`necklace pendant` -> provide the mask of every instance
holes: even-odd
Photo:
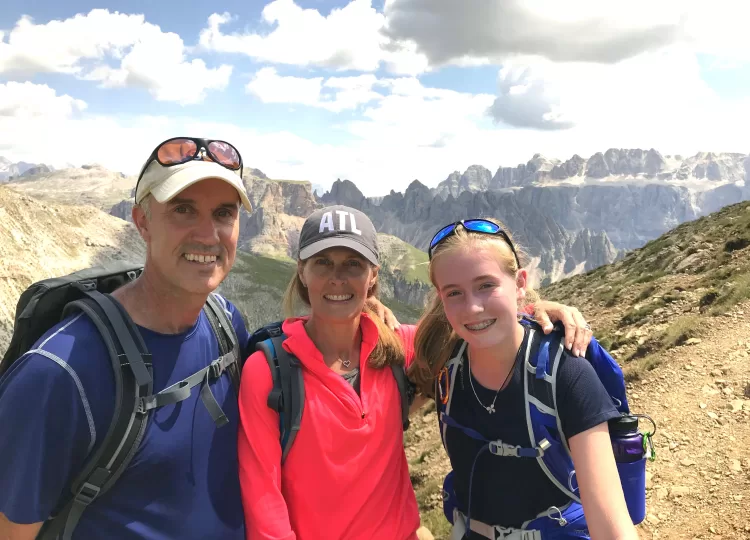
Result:
[[[494,414],[495,412],[495,410],[494,403],[490,405],[485,407],[489,414]]]
[[[342,361],[342,365],[346,368],[349,368],[351,364],[351,361],[347,359]]]

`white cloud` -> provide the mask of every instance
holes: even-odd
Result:
[[[326,80],[322,77],[309,78],[279,75],[275,68],[267,67],[259,70],[246,86],[246,90],[260,99],[263,103],[278,103],[299,104],[324,108],[334,112],[339,112],[349,109],[354,109],[362,104],[381,99],[382,95],[372,89],[377,82],[375,75],[366,75],[346,77],[331,77]]]
[[[642,54],[615,64],[569,63],[557,63],[538,57],[518,57],[506,63],[499,75],[499,94],[490,111],[495,120],[514,126],[544,129],[568,128],[577,124],[598,126],[605,131],[620,130],[634,122],[644,125],[672,124],[696,117],[719,106],[719,99],[701,78],[700,68],[694,54],[683,46],[674,46],[659,51]]]
[[[11,82],[0,84],[0,117],[11,118],[25,120],[39,117],[54,118],[66,118],[85,109],[87,105],[81,100],[75,99],[67,95],[58,96],[55,90],[46,85],[39,85],[28,82]]]
[[[534,73],[530,66],[519,67],[507,64],[499,73],[499,94],[490,108],[490,114],[497,122],[504,122],[512,126],[525,128],[552,129],[566,129],[573,126],[572,121],[566,118],[560,109],[560,100],[559,93],[553,82]]]
[[[386,33],[393,41],[415,43],[418,50],[427,56],[432,66],[450,63],[465,63],[469,58],[477,61],[502,60],[514,54],[539,55],[558,61],[581,61],[614,62],[673,43],[681,34],[679,0],[664,0],[657,2],[634,0],[625,5],[595,0],[574,0],[566,3],[553,0],[436,0],[388,0],[385,5]]]
[[[23,16],[6,36],[0,34],[0,73],[21,76],[37,73],[68,73],[83,79],[100,81],[104,87],[134,87],[145,88],[158,100],[179,102],[185,104],[203,101],[206,90],[220,90],[227,86],[232,70],[232,66],[224,65],[217,68],[208,68],[202,59],[187,60],[186,47],[178,34],[162,32],[158,26],[146,22],[143,15],[127,15],[96,8],[87,14],[79,14],[65,20],[53,20],[45,24],[35,24],[29,17]],[[120,61],[118,66],[109,65],[110,60]]]
[[[260,99],[263,103],[294,103],[314,106],[319,102],[322,85],[323,77],[307,78],[288,76],[279,76],[275,68],[267,67],[258,71],[246,86],[247,91]]]
[[[142,116],[105,117],[82,113],[67,115],[0,116],[0,154],[14,161],[45,162],[59,167],[69,162],[78,164],[95,161],[115,170],[135,174],[156,143],[182,132],[229,140],[239,147],[247,166],[257,167],[272,177],[307,180],[328,186],[335,178],[351,178],[366,195],[382,195],[393,189],[401,192],[415,178],[433,187],[452,171],[477,163],[494,171],[499,165],[512,166],[530,159],[534,152],[567,160],[574,152],[586,156],[610,148],[655,147],[665,154],[692,154],[698,151],[748,151],[744,131],[750,120],[750,101],[722,104],[706,99],[703,106],[683,111],[679,100],[676,108],[660,110],[659,104],[642,101],[645,91],[616,107],[602,100],[572,128],[564,132],[526,129],[494,129],[482,118],[495,96],[474,95],[424,87],[415,78],[391,79],[387,87],[391,93],[368,107],[363,120],[341,126],[352,136],[344,143],[332,145],[306,139],[286,131],[261,131],[227,123],[211,123],[188,116],[166,117]],[[691,98],[697,107],[702,100]],[[648,116],[659,113],[652,121]]]
[[[721,0],[714,2],[699,0],[633,0],[625,4],[595,0],[469,0],[387,0],[383,9],[386,17],[385,34],[396,44],[410,44],[427,57],[431,67],[447,64],[464,65],[468,62],[503,63],[513,56],[540,56],[556,62],[589,62],[614,63],[645,53],[676,45],[686,45],[696,52],[735,62],[750,62],[750,35],[747,31],[747,22],[750,18],[750,4],[744,0]]]
[[[12,159],[56,164],[97,161],[115,170],[134,173],[155,144],[178,133],[192,133],[236,142],[249,166],[258,167],[273,177],[304,179],[328,186],[336,178],[351,178],[368,196],[404,189],[413,178],[434,186],[452,171],[477,163],[492,169],[528,161],[535,152],[565,160],[575,153],[585,156],[611,148],[656,148],[664,154],[734,151],[748,153],[746,130],[750,122],[750,99],[723,100],[704,82],[696,54],[700,52],[735,65],[746,60],[750,49],[739,15],[726,21],[726,36],[712,40],[721,30],[721,17],[707,10],[701,26],[697,10],[680,16],[680,39],[641,43],[632,36],[662,23],[637,9],[623,13],[619,26],[609,28],[605,10],[609,4],[599,2],[560,4],[533,0],[518,6],[530,26],[514,29],[519,47],[508,49],[494,47],[497,36],[482,36],[486,28],[479,19],[492,14],[480,6],[475,13],[457,13],[453,31],[436,32],[435,38],[447,42],[430,58],[463,65],[501,62],[496,96],[427,87],[416,77],[330,76],[335,69],[350,68],[368,72],[411,57],[411,73],[423,73],[426,65],[415,41],[384,41],[370,3],[358,0],[324,18],[316,10],[304,10],[289,0],[275,0],[263,11],[268,33],[221,34],[226,16],[212,15],[200,45],[220,51],[246,54],[258,60],[330,68],[317,76],[289,77],[274,66],[257,70],[245,89],[264,103],[285,103],[353,112],[355,120],[320,126],[320,132],[339,130],[348,136],[342,144],[324,144],[284,131],[261,131],[227,123],[209,123],[190,117],[110,117],[87,114],[84,103],[40,85],[23,86],[0,85],[0,103],[16,104],[0,108],[0,154]],[[60,47],[44,57],[41,47],[17,45],[26,34],[0,36],[0,70],[12,71],[23,65],[95,79],[108,86],[159,87],[163,99],[188,100],[203,87],[192,86],[191,73],[199,73],[202,80],[212,78],[204,63],[189,60],[181,39],[137,18],[133,35],[103,32],[79,43],[60,33]],[[563,38],[558,54],[549,53],[547,40],[562,28],[583,27],[588,23],[589,34]],[[440,0],[435,0],[433,14],[410,24],[444,24],[432,19],[452,14]],[[402,15],[407,7],[420,7],[416,0],[394,0],[386,5],[386,15],[394,5]],[[168,71],[170,78],[161,77],[160,63],[187,68]],[[461,29],[466,20],[478,21],[473,33]],[[598,44],[607,51],[582,51],[586,44]],[[729,2],[714,4],[726,15]],[[342,19],[352,24],[341,31]],[[545,28],[539,21],[556,22]]]
[[[201,32],[200,43],[206,49],[229,53],[242,53],[260,61],[301,66],[314,66],[341,70],[376,71],[383,62],[393,72],[399,74],[422,73],[427,67],[425,56],[415,52],[413,44],[393,45],[381,32],[386,18],[372,7],[371,0],[353,0],[343,8],[333,9],[328,16],[323,16],[317,9],[304,9],[291,0],[274,0],[263,8],[262,19],[270,31],[266,33],[223,34],[221,27],[233,19],[228,13],[211,15],[208,20],[208,27]]]

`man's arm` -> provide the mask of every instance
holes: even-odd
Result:
[[[46,350],[54,359],[35,353],[21,359],[5,376],[0,384],[0,454],[0,540],[34,538],[41,525],[61,503],[61,497],[68,492],[69,481],[81,467],[95,438],[96,430],[84,402],[91,407],[79,379],[74,379],[69,366],[58,356]],[[68,372],[57,360],[68,367]]]
[[[34,540],[40,529],[43,523],[41,522],[30,524],[19,524],[11,522],[4,514],[0,512],[0,540]]]

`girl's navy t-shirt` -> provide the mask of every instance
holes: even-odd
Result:
[[[471,499],[471,518],[492,525],[518,527],[552,506],[562,507],[570,500],[549,480],[535,459],[497,456],[485,451],[478,459],[474,472]],[[500,440],[509,444],[530,447],[524,404],[523,370],[525,354],[530,340],[529,328],[525,328],[525,338],[518,353],[510,383],[497,395],[494,414],[490,414],[478,401],[472,390],[468,377],[472,377],[474,389],[484,405],[491,404],[497,391],[485,388],[470,374],[466,349],[460,371],[456,374],[450,412],[450,416],[463,426],[472,428],[490,440]],[[557,404],[564,433],[568,439],[597,425],[620,415],[591,365],[586,359],[573,356],[566,350],[560,360],[557,383]],[[460,511],[466,514],[469,500],[469,487],[472,464],[484,443],[471,438],[458,429],[448,426],[446,436],[448,450],[454,474],[454,487]],[[539,344],[535,339],[530,354],[535,354]],[[469,538],[482,538],[473,533]]]

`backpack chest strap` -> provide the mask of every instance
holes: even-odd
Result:
[[[217,379],[233,364],[238,360],[235,350],[221,356],[202,369],[190,376],[170,386],[155,394],[140,398],[138,412],[144,413],[154,409],[180,402],[190,397],[192,389],[200,384],[203,384],[200,395],[201,399],[216,425],[220,427],[229,422],[227,418],[211,391],[209,383]]]
[[[458,429],[471,438],[488,444],[488,451],[494,455],[500,456],[526,458],[537,458],[543,456],[545,451],[551,445],[545,438],[536,446],[532,448],[523,447],[506,443],[501,440],[489,440],[476,430],[463,426],[444,412],[440,416],[441,421],[446,425]]]

